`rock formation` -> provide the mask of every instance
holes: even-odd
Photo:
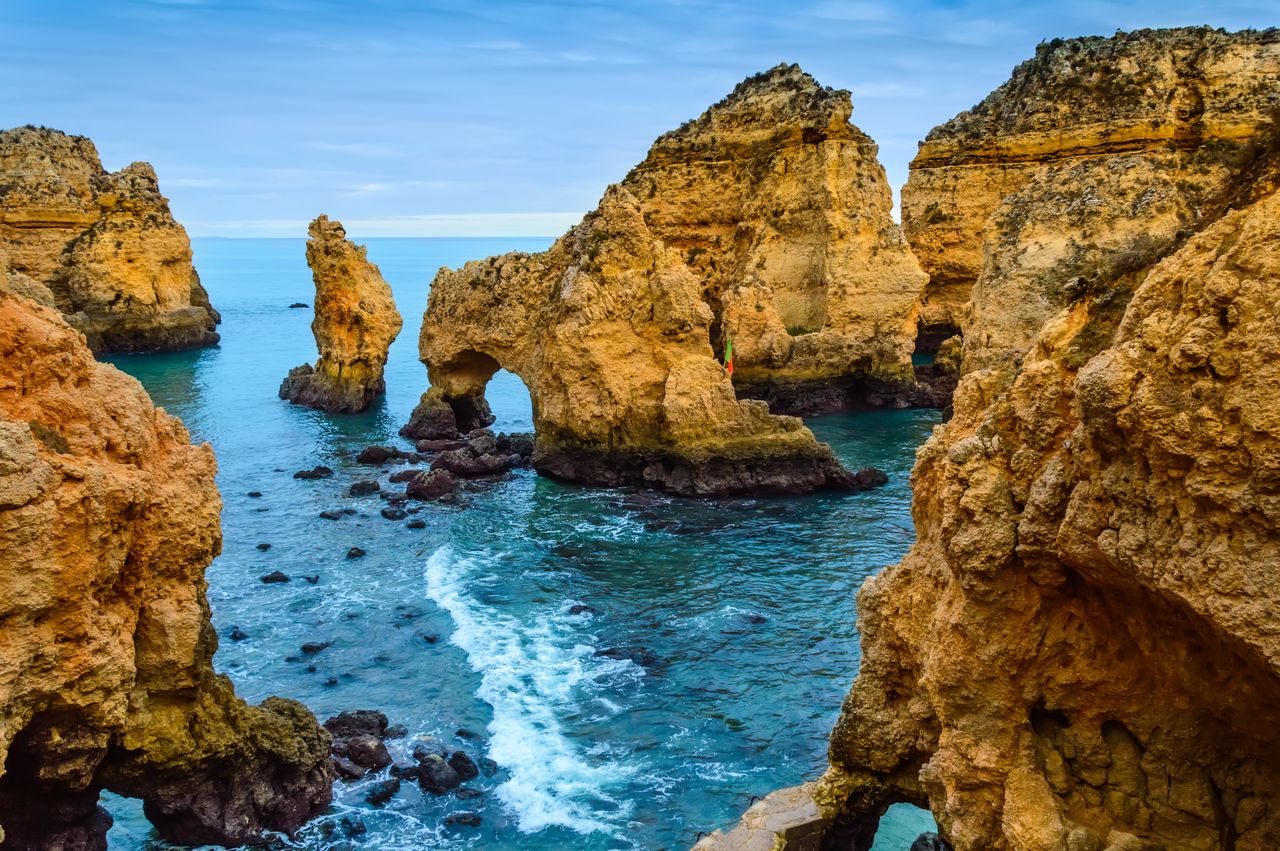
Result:
[[[956,851],[1257,850],[1280,847],[1280,357],[1280,136],[1273,117],[1280,84],[1280,32],[1227,34],[1201,28],[1049,43],[981,106],[931,134],[920,158],[929,163],[947,145],[954,165],[916,166],[913,217],[929,189],[952,230],[935,221],[912,231],[929,270],[976,276],[965,326],[964,373],[954,398],[954,416],[920,451],[912,478],[917,542],[904,560],[867,582],[858,596],[864,660],[830,743],[831,767],[815,792],[831,847],[865,848],[885,807],[898,800],[930,806]],[[985,182],[1002,169],[992,159],[1022,151],[998,188]],[[1059,136],[1043,132],[1057,115]]]
[[[713,356],[708,338],[713,312],[702,299],[700,283],[683,261],[681,252],[652,237],[637,199],[623,187],[613,187],[580,225],[541,254],[512,254],[469,263],[461,270],[441,270],[433,284],[419,344],[433,384],[404,433],[419,438],[451,438],[492,422],[483,394],[488,379],[501,366],[520,376],[530,391],[536,431],[533,465],[544,474],[571,480],[608,484],[639,483],[685,494],[717,494],[762,491],[795,492],[825,487],[852,488],[858,484],[797,419],[771,415],[762,401],[737,401],[728,375]]]
[[[236,697],[229,679],[215,674],[211,664],[217,641],[209,619],[204,571],[221,546],[214,456],[208,445],[192,446],[182,423],[154,407],[137,381],[95,360],[81,337],[52,310],[0,287],[0,621],[0,820],[6,848],[103,849],[110,818],[95,805],[100,788],[143,799],[147,815],[167,840],[184,844],[255,842],[264,828],[291,830],[328,805],[332,791],[328,736],[302,705],[273,697],[254,708]]]
[[[114,174],[104,171],[92,141],[53,130],[28,126],[0,132],[0,249],[7,250],[12,271],[46,290],[70,324],[85,334],[94,352],[131,352],[187,349],[217,344],[216,323],[220,321],[193,267],[190,244],[184,229],[173,218],[150,165],[137,162]]]
[[[383,374],[389,348],[403,326],[391,291],[376,265],[367,260],[366,248],[347,241],[342,224],[321,215],[310,224],[307,258],[316,288],[315,313],[312,326],[320,356],[315,366],[305,365],[292,369],[280,387],[280,397],[295,403],[332,412],[353,413],[366,410],[385,388]]]
[[[643,482],[685,494],[848,487],[850,478],[797,420],[770,416],[766,405],[737,402],[735,396],[765,397],[776,410],[813,411],[874,399],[901,405],[915,384],[911,364],[917,301],[925,279],[890,216],[891,196],[873,143],[849,123],[850,94],[821,87],[795,66],[780,66],[743,82],[724,101],[656,142],[646,160],[606,193],[598,209],[542,255],[510,254],[438,273],[424,319],[419,350],[433,384],[403,434],[417,438],[451,437],[491,421],[483,394],[486,381],[501,366],[521,376],[532,394],[538,438],[535,467],[552,476],[599,483]],[[732,378],[716,363],[731,340],[735,358]]]
[[[1025,352],[1045,321],[1095,284],[1099,270],[1136,271],[1168,252],[1177,240],[1199,228],[1250,156],[1259,128],[1271,121],[1276,107],[1277,52],[1275,31],[1233,34],[1202,28],[1050,41],[980,104],[931,131],[914,159],[902,200],[904,229],[930,280],[921,307],[922,328],[965,329],[965,360],[974,368]]]

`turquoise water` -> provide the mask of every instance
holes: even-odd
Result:
[[[223,320],[221,347],[192,353],[114,358],[113,363],[141,379],[156,403],[184,420],[196,441],[210,441],[218,454],[225,550],[208,571],[214,622],[222,641],[215,663],[251,702],[276,693],[302,700],[322,718],[347,708],[377,708],[415,733],[430,733],[500,765],[497,774],[471,784],[485,792],[479,799],[434,798],[408,786],[381,811],[362,803],[367,782],[339,787],[333,813],[361,816],[368,832],[349,840],[360,848],[688,848],[699,832],[730,825],[755,796],[818,776],[825,764],[826,739],[860,661],[853,596],[866,577],[902,556],[912,540],[908,477],[915,450],[939,419],[935,411],[885,411],[814,418],[809,424],[851,466],[874,464],[890,474],[889,486],[859,495],[698,502],[634,492],[586,489],[545,480],[528,471],[468,490],[461,505],[423,507],[424,530],[381,518],[379,497],[349,497],[346,488],[356,479],[393,472],[354,464],[350,457],[370,442],[393,442],[425,386],[425,369],[416,361],[416,337],[430,279],[438,267],[513,249],[540,250],[549,239],[390,239],[369,241],[369,253],[394,289],[406,326],[390,353],[385,401],[367,415],[335,417],[282,403],[275,394],[288,368],[315,358],[309,311],[286,306],[314,298],[302,240],[195,240],[196,264]],[[499,430],[531,430],[530,402],[520,379],[503,371],[487,390]],[[135,802],[106,798],[117,822],[109,837],[112,849],[160,848]],[[932,821],[912,808],[895,808],[882,826],[879,850],[903,849]],[[325,838],[315,822],[286,845],[326,849],[343,835]],[[467,808],[483,815],[479,828],[444,826],[444,816]],[[298,482],[291,473],[320,463],[336,469],[333,479]],[[315,657],[290,662],[312,640],[333,643]],[[350,507],[357,512],[337,522],[317,518],[319,511]],[[267,586],[257,578],[278,569],[295,580]],[[460,727],[480,735],[467,742],[454,736]],[[226,638],[234,626],[249,636],[238,642]],[[353,545],[368,551],[364,558],[346,559]]]

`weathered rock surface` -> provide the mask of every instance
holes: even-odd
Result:
[[[1213,146],[1189,139],[1185,115],[1170,130],[1168,153],[1144,150],[1153,119],[1142,110],[1190,95],[1180,89],[1129,89],[1129,77],[1112,78],[1114,131],[1098,126],[1099,144],[1137,145],[1144,153],[1102,152],[1091,163],[1062,161],[1022,186],[988,219],[985,262],[974,295],[962,378],[954,398],[954,417],[920,450],[912,480],[918,541],[904,560],[868,581],[858,597],[864,660],[830,744],[831,767],[813,796],[832,823],[825,841],[864,848],[882,811],[895,800],[930,806],[956,851],[1123,849],[1272,849],[1280,843],[1280,439],[1280,134],[1255,122],[1258,100],[1276,92],[1280,33],[1229,35],[1196,29],[1049,45],[989,102],[1011,115],[1033,114],[1037,97],[1056,110],[1074,70],[1088,98],[1107,67],[1134,68],[1143,87],[1188,63],[1204,72],[1195,110],[1204,139],[1222,139],[1232,162],[1177,172]],[[1071,270],[1050,260],[1086,234],[1109,248],[1085,251]],[[1142,226],[1156,235],[1146,252],[1117,263],[1117,251]],[[1047,192],[1051,174],[1063,177],[1062,198],[1084,199],[1071,220]],[[1041,299],[1057,279],[1066,303]],[[1202,191],[1199,215],[1185,215],[1189,198]],[[1068,115],[1096,116],[1068,97]],[[1024,335],[1038,312],[1044,317],[1029,341]],[[1068,273],[1086,279],[1082,287],[1059,280]],[[1194,192],[1171,183],[1204,180]],[[1151,164],[1166,155],[1171,175]]]
[[[182,844],[239,844],[257,840],[263,828],[292,830],[328,804],[331,795],[328,736],[304,706],[273,697],[254,708],[236,697],[229,679],[215,674],[210,661],[218,643],[209,619],[204,570],[220,549],[219,498],[214,482],[215,462],[209,446],[193,446],[180,422],[154,407],[137,381],[95,360],[81,338],[55,311],[0,291],[0,621],[0,817],[8,847],[104,848],[107,819],[95,809],[99,788],[144,799],[146,813],[166,839]]]
[[[331,412],[354,413],[366,410],[385,388],[383,373],[390,346],[402,328],[402,320],[396,308],[391,290],[376,265],[367,260],[366,248],[347,240],[342,225],[321,215],[310,224],[307,258],[316,288],[315,311],[312,327],[320,356],[314,367],[307,364],[292,369],[279,389],[281,399]]]
[[[931,131],[914,160],[902,200],[904,230],[930,279],[921,308],[922,328],[964,329],[966,369],[984,366],[1025,352],[1046,320],[1084,293],[1105,295],[1110,277],[1140,270],[1168,252],[1186,234],[1203,227],[1250,159],[1259,130],[1273,120],[1280,77],[1280,35],[1274,30],[1233,34],[1205,28],[1120,33],[1113,38],[1059,39],[1040,45],[1034,58],[1015,69],[1012,78],[972,109]]]
[[[531,393],[536,433],[533,464],[541,473],[570,480],[608,484],[639,483],[689,495],[773,491],[791,492],[853,485],[849,474],[797,419],[770,415],[764,402],[736,400],[730,378],[714,358],[709,340],[712,312],[701,296],[701,285],[676,250],[653,238],[637,199],[623,187],[611,187],[598,209],[542,255],[515,254],[469,263],[461,270],[441,270],[433,284],[419,344],[432,384],[404,433],[420,439],[452,438],[493,421],[483,395],[486,382],[501,365],[522,378]]]
[[[11,270],[8,288],[60,310],[71,325],[84,334],[95,352],[131,352],[188,349],[217,344],[216,322],[220,321],[193,267],[190,243],[184,228],[174,220],[151,165],[137,162],[113,174],[104,170],[91,140],[53,130],[28,126],[0,132],[0,253],[8,253]]]
[[[605,484],[642,483],[689,495],[848,487],[845,471],[797,420],[770,416],[766,406],[736,399],[735,393],[767,396],[779,406],[812,409],[813,393],[846,405],[852,385],[869,380],[911,386],[917,299],[925,279],[890,216],[891,197],[872,142],[849,123],[849,93],[821,87],[795,66],[780,66],[746,81],[699,118],[662,137],[622,183],[608,189],[597,210],[541,255],[511,254],[440,271],[433,284],[419,344],[433,384],[403,433],[418,439],[446,439],[493,422],[482,392],[490,376],[501,366],[522,377],[532,396],[538,442],[533,464],[548,476]],[[736,368],[732,378],[716,363],[731,338]]]

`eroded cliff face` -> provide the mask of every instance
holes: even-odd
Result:
[[[1017,189],[987,218],[983,266],[973,297],[954,415],[919,452],[912,482],[917,542],[903,562],[870,579],[859,595],[863,664],[830,742],[831,767],[816,791],[831,847],[866,848],[883,807],[897,800],[929,806],[957,850],[1130,851],[1137,849],[1270,849],[1280,846],[1280,339],[1280,135],[1258,117],[1267,97],[1276,98],[1277,33],[1229,35],[1198,30],[1135,34],[1049,46],[1036,61],[1051,69],[1084,51],[1126,68],[1127,57],[1142,57],[1136,80],[1184,62],[1187,39],[1204,44],[1194,61],[1215,68],[1205,104],[1232,103],[1237,122],[1218,107],[1203,108],[1204,126],[1231,140],[1232,161],[1191,173],[1207,180],[1199,207],[1187,212],[1193,193],[1153,166],[1156,154],[1105,153],[1090,162],[1057,162]],[[1146,89],[1126,90],[1112,135],[1127,143],[1125,117],[1146,107]],[[1068,269],[1060,262],[1066,247],[1086,237],[1104,245]],[[1121,248],[1138,228],[1124,224],[1123,210],[1156,236],[1143,252]],[[1175,139],[1167,161],[1181,167],[1208,147]],[[1074,70],[1091,86],[1100,69],[1078,60]],[[1047,185],[1054,174],[1073,176],[1055,196]],[[997,294],[1020,309],[1002,313]],[[1023,87],[1017,97],[1031,101],[1037,90]],[[1129,229],[1113,239],[1101,226]],[[1032,110],[1001,100],[1013,112]]]
[[[385,388],[383,373],[390,346],[402,328],[402,319],[395,306],[393,294],[376,265],[368,261],[366,248],[348,241],[341,223],[321,215],[310,224],[307,258],[316,288],[315,311],[312,327],[320,356],[315,366],[305,365],[292,369],[279,390],[282,399],[332,412],[353,413],[366,410]]]
[[[1273,120],[1280,77],[1280,36],[1274,31],[1230,34],[1204,27],[1049,41],[1004,84],[971,110],[934,129],[919,147],[902,200],[904,229],[930,280],[921,307],[921,325],[964,328],[967,368],[986,366],[1024,353],[1046,320],[1112,271],[1135,272],[1167,253],[1175,243],[1210,220],[1241,169],[1250,161],[1258,133]]]
[[[193,267],[190,244],[184,228],[173,219],[150,164],[135,163],[116,173],[106,172],[90,139],[30,126],[0,132],[0,246],[7,250],[12,271],[47,289],[69,323],[84,334],[95,352],[128,352],[188,349],[215,344],[219,338],[214,329],[219,319]]]
[[[926,279],[892,217],[892,196],[873,141],[851,123],[850,92],[822,87],[795,65],[781,65],[741,83],[731,94],[696,119],[660,137],[621,185],[637,199],[652,235],[677,252],[697,280],[713,314],[712,343],[719,354],[731,338],[735,356],[734,384],[740,393],[765,395],[785,404],[790,397],[802,405],[806,386],[822,395],[821,385],[834,384],[852,396],[851,383],[877,379],[910,383],[917,302]]]
[[[647,227],[639,201],[623,187],[609,189],[597,210],[543,254],[512,254],[469,263],[461,270],[442,270],[433,283],[419,343],[432,385],[404,433],[417,437],[448,437],[492,422],[483,394],[487,381],[500,366],[520,376],[530,391],[537,437],[533,465],[546,475],[605,484],[639,483],[687,494],[812,490],[823,487],[854,487],[856,482],[796,418],[771,415],[763,402],[736,400],[730,378],[714,357],[709,340],[712,311],[702,299],[699,279],[683,263],[681,252],[658,241]]]
[[[304,706],[274,697],[254,708],[236,697],[229,679],[214,674],[211,661],[217,642],[210,622],[204,571],[221,547],[214,455],[208,445],[193,446],[182,423],[154,407],[137,381],[96,361],[80,335],[52,310],[0,287],[0,620],[0,818],[5,848],[104,848],[109,818],[95,807],[100,788],[143,799],[148,816],[166,839],[183,844],[256,842],[264,828],[292,829],[326,806],[332,794],[327,735]]]

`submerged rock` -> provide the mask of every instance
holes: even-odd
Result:
[[[302,470],[294,473],[292,478],[302,480],[314,480],[328,478],[334,474],[332,468],[323,465],[319,465],[309,470]]]
[[[307,364],[292,369],[280,388],[281,399],[331,412],[352,413],[366,410],[384,389],[383,371],[390,345],[403,326],[391,292],[376,266],[367,260],[366,249],[348,241],[341,224],[321,215],[310,224],[307,257],[316,287],[316,308],[312,326],[320,356],[314,367]]]
[[[67,322],[84,335],[96,353],[166,351],[197,348],[218,343],[215,326],[220,320],[194,270],[189,239],[183,227],[174,220],[151,165],[138,162],[112,174],[104,170],[91,140],[42,127],[27,126],[0,132],[0,243],[7,249],[11,275],[0,274],[0,287],[60,311]]]
[[[392,777],[372,785],[365,796],[365,801],[375,807],[381,806],[391,800],[400,790],[402,781],[397,777]]]
[[[332,778],[327,735],[302,705],[274,697],[252,707],[236,696],[229,678],[215,674],[211,659],[217,643],[205,595],[204,571],[222,547],[214,455],[208,445],[193,446],[183,424],[153,406],[138,381],[93,358],[83,339],[56,311],[0,291],[0,618],[24,628],[0,630],[0,658],[9,674],[0,680],[5,732],[0,738],[0,820],[11,847],[103,847],[106,823],[94,804],[102,788],[142,800],[145,813],[164,840],[179,844],[239,844],[259,842],[264,830],[293,830],[329,805]],[[39,820],[24,820],[24,813],[43,813]]]
[[[260,577],[260,581],[266,584],[286,583],[290,581],[290,577],[279,570],[277,570]]]

